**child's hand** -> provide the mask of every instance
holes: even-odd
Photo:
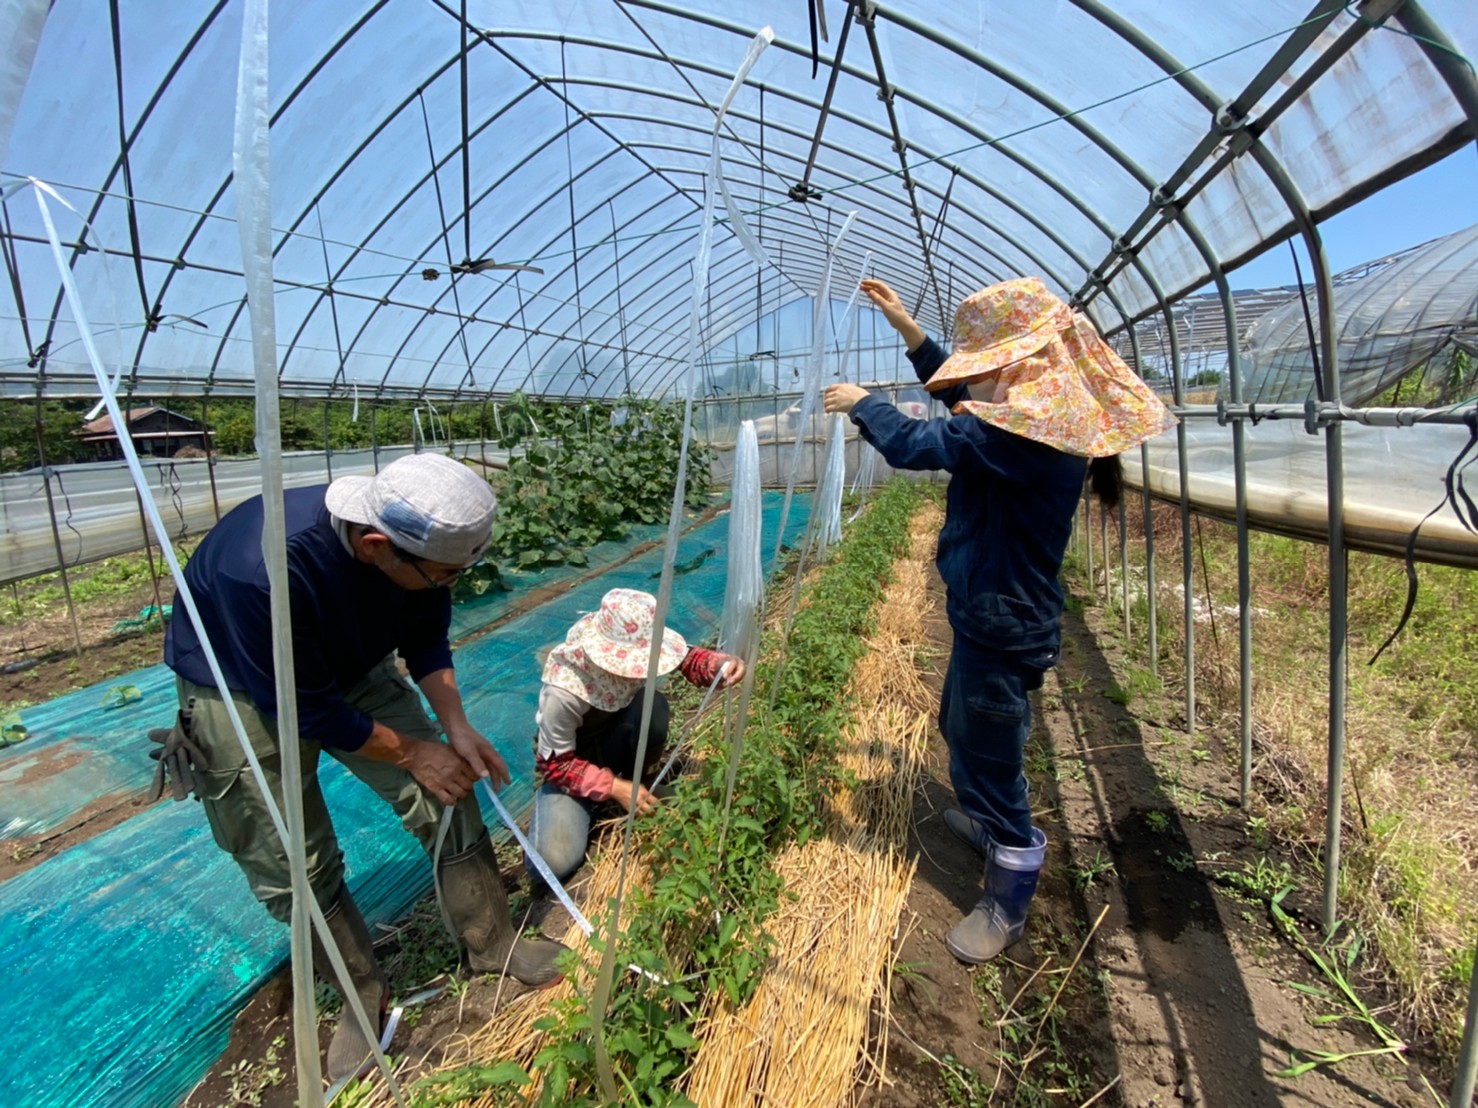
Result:
[[[840,383],[827,386],[824,397],[824,410],[830,414],[848,414],[857,402],[869,395],[868,391],[858,386],[845,383]]]
[[[612,784],[610,797],[622,805],[627,812],[633,811],[633,803],[638,816],[648,815],[661,801],[645,786],[639,786],[637,792],[633,795],[633,783],[627,779],[616,778]]]
[[[726,654],[723,658],[723,674],[720,680],[719,687],[725,689],[732,688],[742,681],[746,671],[745,663],[740,657]]]

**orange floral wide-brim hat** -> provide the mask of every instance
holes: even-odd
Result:
[[[954,385],[979,382],[994,375],[1010,389],[999,404],[966,399],[953,407],[956,414],[968,413],[1002,429],[1082,457],[1105,457],[1118,454],[1174,427],[1176,418],[1158,397],[1102,339],[1086,316],[1074,312],[1037,278],[1023,278],[991,286],[968,297],[957,309],[952,353],[924,386],[931,392]]]

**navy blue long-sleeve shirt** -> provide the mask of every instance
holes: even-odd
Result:
[[[989,425],[970,413],[927,420],[913,420],[874,394],[857,402],[849,415],[862,434],[894,469],[949,471],[946,517],[939,536],[936,562],[947,589],[947,615],[956,633],[993,652],[1021,654],[1058,649],[1063,595],[1058,578],[1087,469],[1087,460]],[[945,360],[945,352],[930,338],[908,355],[921,382],[926,382]],[[957,386],[933,394],[949,407],[969,397],[966,386]]]
[[[286,543],[300,737],[347,750],[359,749],[371,734],[373,719],[347,703],[343,694],[396,649],[415,680],[452,665],[448,637],[451,607],[449,589],[405,590],[374,566],[355,560],[338,537],[325,504],[326,485],[285,491]],[[267,572],[261,548],[263,508],[261,496],[249,499],[225,515],[200,544],[183,571],[230,689],[246,693],[261,711],[274,719],[277,708]],[[215,687],[196,629],[177,600],[165,643],[165,664],[195,684]]]

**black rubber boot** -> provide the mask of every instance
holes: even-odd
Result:
[[[335,903],[325,914],[330,932],[346,964],[355,990],[369,1018],[376,1022],[375,1037],[383,1031],[385,1012],[390,996],[389,986],[375,958],[371,936],[350,894],[344,889]],[[371,1056],[372,1046],[346,1000],[327,1051],[326,1068],[328,1079],[333,1082],[362,1072]],[[313,939],[315,967],[320,976],[336,987],[343,989],[315,932]]]
[[[484,835],[476,845],[456,855],[442,857],[440,867],[440,891],[448,918],[466,946],[471,967],[478,972],[508,973],[523,984],[539,987],[555,984],[562,975],[553,962],[567,948],[557,941],[546,939],[529,940],[518,936],[512,923],[506,893],[489,836]]]

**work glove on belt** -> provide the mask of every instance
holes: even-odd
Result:
[[[184,800],[195,792],[194,767],[208,768],[208,763],[202,751],[192,740],[190,734],[191,714],[195,703],[192,697],[183,709],[179,709],[174,727],[149,730],[148,739],[159,746],[149,752],[158,764],[148,796],[150,802],[156,801],[163,795],[167,780],[175,800]]]

